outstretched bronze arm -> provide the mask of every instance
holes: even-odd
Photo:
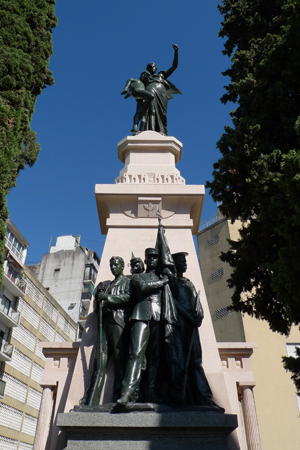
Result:
[[[174,49],[174,57],[172,67],[166,71],[164,76],[166,80],[174,71],[175,71],[178,66],[178,48],[179,48],[176,44],[172,44],[172,46]]]
[[[136,289],[141,292],[147,293],[152,291],[158,289],[162,288],[164,285],[168,283],[168,278],[167,276],[163,276],[160,280],[154,281],[147,281],[143,279],[141,279],[138,275],[132,278],[132,282]]]

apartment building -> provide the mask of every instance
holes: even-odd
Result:
[[[226,309],[231,303],[232,292],[227,284],[227,280],[230,276],[232,269],[228,264],[221,261],[220,256],[221,252],[226,252],[229,248],[228,240],[238,240],[241,221],[232,223],[218,211],[215,215],[200,224],[200,230],[197,237],[201,270],[207,298],[217,342],[256,342],[257,346],[250,360],[250,365],[256,385],[253,390],[261,441],[261,449],[266,450],[281,450],[285,448],[291,450],[298,450],[300,439],[300,398],[296,394],[295,386],[290,378],[290,374],[285,371],[282,364],[282,356],[293,355],[296,346],[300,346],[300,332],[298,327],[293,327],[288,337],[272,332],[266,322]]]
[[[8,219],[5,248],[5,258],[3,286],[0,290],[0,450],[32,450],[42,392],[39,382],[45,365],[45,358],[39,345],[40,342],[71,342],[76,339],[77,331],[77,325],[43,285],[36,278],[30,270],[25,265],[28,243],[12,222]]]

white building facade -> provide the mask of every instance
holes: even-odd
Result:
[[[94,251],[80,245],[80,236],[74,237],[70,236],[61,236],[57,238],[55,246],[51,246],[49,254],[43,255],[42,260],[37,266],[28,266],[34,270],[38,279],[58,302],[74,321],[78,323],[78,335],[81,337],[85,324],[91,299],[94,289],[100,261],[97,255]]]

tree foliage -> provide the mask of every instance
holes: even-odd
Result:
[[[30,124],[37,97],[47,85],[51,85],[55,82],[49,69],[49,59],[52,53],[52,39],[51,30],[56,26],[57,22],[54,11],[55,0],[0,0],[0,138],[0,267],[3,268],[3,259],[5,232],[5,225],[8,215],[6,197],[10,189],[16,185],[16,179],[19,173],[27,164],[31,166],[36,162],[40,149],[35,133],[31,129]],[[2,280],[2,269],[0,275],[0,283]]]
[[[214,164],[213,181],[207,183],[214,200],[221,202],[220,211],[233,221],[241,218],[244,224],[239,242],[230,242],[231,249],[221,257],[234,268],[228,283],[233,289],[232,308],[268,321],[271,330],[289,335],[292,324],[300,324],[300,266],[299,262],[300,248],[300,57],[300,0],[276,0],[269,2],[262,0],[224,0],[219,9],[224,19],[219,35],[226,39],[223,53],[231,58],[232,66],[223,74],[231,79],[222,98],[222,103],[233,102],[238,106],[231,114],[233,126],[227,126],[217,145],[222,155],[218,162]],[[288,367],[286,359],[286,368],[293,371],[292,366]]]

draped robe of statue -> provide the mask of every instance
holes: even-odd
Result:
[[[148,122],[147,129],[152,129],[149,123],[150,118],[152,113],[155,118],[155,126],[154,130],[164,135],[167,135],[167,113],[168,101],[173,98],[173,94],[182,94],[169,80],[165,79],[166,71],[162,71],[157,74],[149,75],[146,86],[146,91],[150,92],[154,96],[149,107]]]

